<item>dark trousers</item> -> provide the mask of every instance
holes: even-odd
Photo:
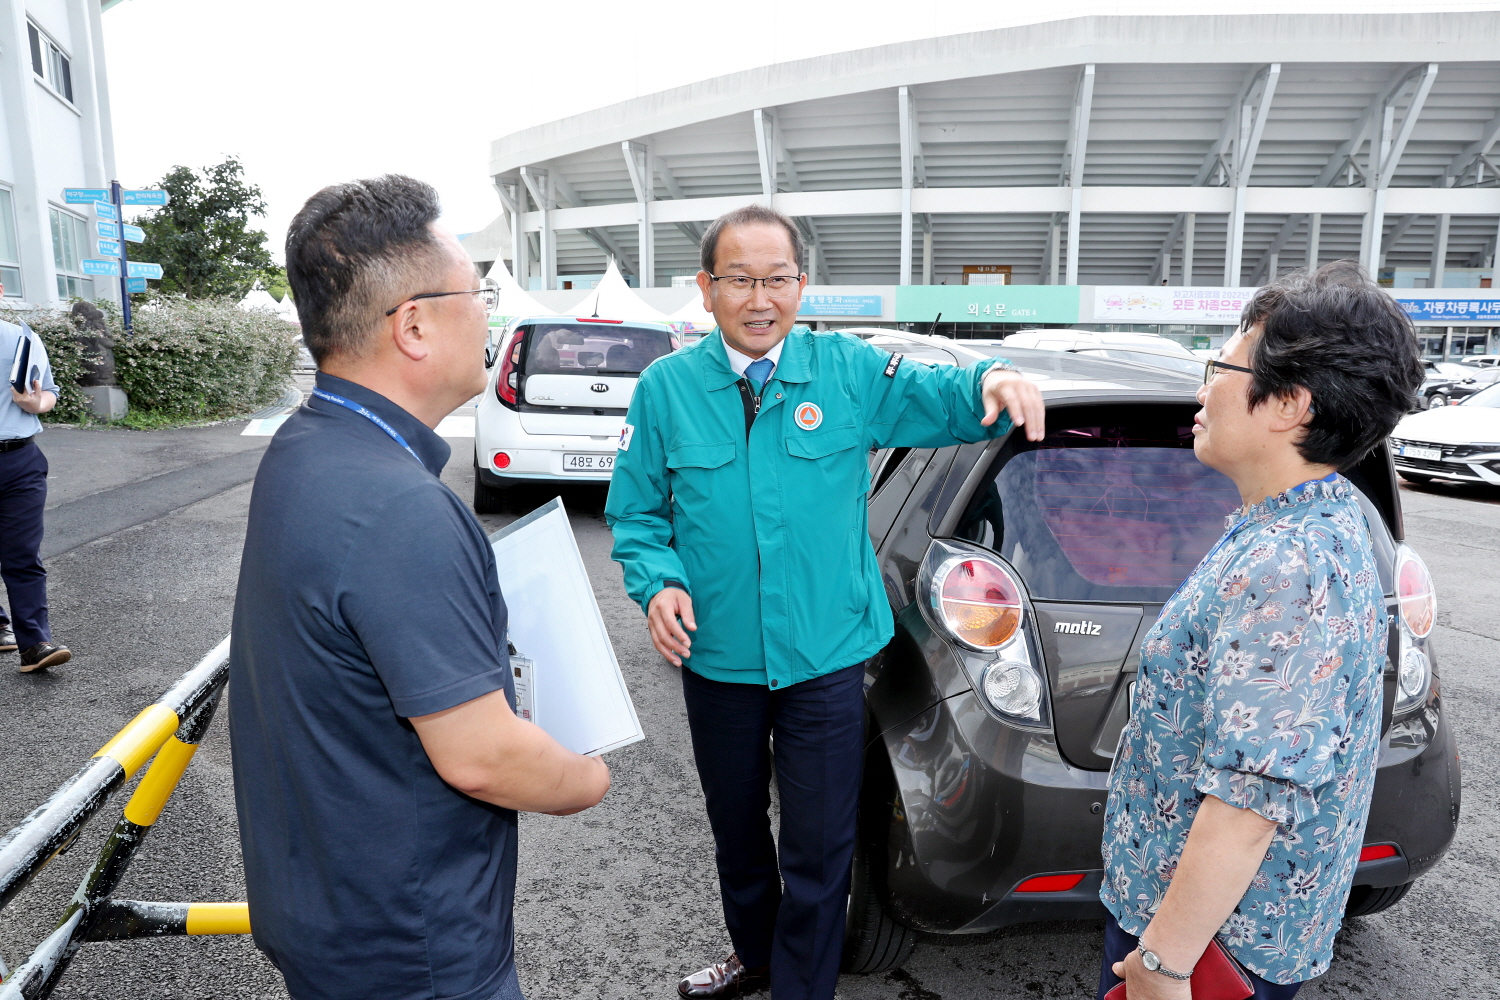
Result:
[[[715,682],[683,669],[683,686],[695,756],[714,839],[725,921],[736,952],[747,967],[770,966],[774,1000],[832,1000],[841,958],[862,765],[864,726],[863,663],[778,691],[759,685]],[[769,823],[770,738],[774,733],[774,767],[780,799],[780,831],[774,842]]]
[[[1113,964],[1124,960],[1127,955],[1136,950],[1139,939],[1123,930],[1112,915],[1107,915],[1105,926],[1104,954],[1097,1000],[1103,1000],[1106,993],[1122,981],[1112,971]],[[1285,985],[1272,983],[1259,977],[1246,968],[1245,972],[1255,989],[1252,1000],[1291,1000],[1301,988],[1301,983]]]
[[[0,453],[0,578],[4,583],[10,606],[10,615],[0,606],[0,625],[9,622],[16,635],[19,648],[24,650],[38,643],[50,641],[46,589],[46,573],[39,556],[43,532],[43,513],[46,501],[48,464],[44,453],[34,443],[21,448]]]

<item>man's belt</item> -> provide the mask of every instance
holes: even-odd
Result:
[[[24,447],[32,442],[34,436],[27,436],[29,437],[16,439],[0,440],[0,453],[12,451]]]

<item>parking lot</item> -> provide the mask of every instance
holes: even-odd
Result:
[[[54,630],[75,652],[74,662],[45,675],[21,677],[7,657],[0,664],[0,828],[9,828],[228,631],[254,455],[267,439],[240,437],[244,422],[146,435],[112,430],[49,429],[42,440],[53,466],[49,550]],[[602,806],[573,818],[524,816],[516,923],[522,985],[531,1000],[571,997],[672,997],[676,978],[726,953],[708,833],[690,755],[677,673],[652,651],[640,612],[624,595],[602,516],[603,489],[579,486],[562,492],[648,739],[611,755],[615,788]],[[1333,970],[1302,993],[1304,997],[1500,997],[1500,827],[1496,816],[1500,690],[1500,489],[1432,486],[1403,488],[1408,540],[1429,562],[1439,587],[1438,657],[1447,710],[1452,712],[1463,758],[1466,794],[1459,835],[1448,857],[1392,912],[1351,922],[1342,933]],[[841,981],[844,998],[904,1000],[1092,996],[1099,956],[1098,924],[1030,924],[977,938],[925,940],[902,972]],[[119,893],[140,900],[243,899],[226,733],[220,719]],[[245,938],[199,938],[86,945],[55,997],[121,1000],[285,997],[278,976]],[[108,812],[0,918],[0,955],[11,968],[49,929],[114,817]],[[472,489],[467,439],[458,439],[444,479],[465,499]],[[552,493],[536,489],[517,496],[505,514],[483,519],[491,531],[548,499]]]

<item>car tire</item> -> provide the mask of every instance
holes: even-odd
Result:
[[[1447,406],[1449,403],[1448,397],[1442,393],[1433,393],[1427,400],[1425,405],[1426,409],[1436,409]]]
[[[1416,484],[1426,484],[1431,482],[1434,477],[1427,475],[1398,470],[1399,477]]]
[[[503,512],[503,502],[507,493],[506,489],[487,485],[480,478],[478,469],[476,466],[474,480],[473,508],[476,514],[497,514]]]
[[[1363,917],[1383,912],[1402,900],[1412,888],[1415,883],[1409,882],[1401,885],[1382,887],[1358,885],[1352,887],[1345,909],[1345,917]]]
[[[851,873],[851,883],[847,916],[842,971],[853,974],[869,974],[889,971],[900,967],[910,956],[916,944],[917,933],[892,919],[882,906],[873,878],[872,864],[867,846],[861,838],[856,844]]]

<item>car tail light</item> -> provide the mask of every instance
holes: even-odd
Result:
[[[1399,715],[1419,708],[1424,704],[1431,685],[1432,667],[1426,641],[1435,624],[1436,604],[1430,573],[1421,558],[1406,545],[1398,545],[1395,572],[1395,586],[1399,610],[1396,647],[1392,656],[1396,669],[1396,695],[1392,710],[1393,715]]]
[[[492,463],[495,469],[500,470],[505,470],[511,465],[511,457],[506,452],[496,452],[492,458]]]
[[[519,376],[518,367],[527,328],[523,327],[518,330],[511,341],[505,348],[496,378],[495,388],[497,400],[511,409],[518,409],[518,396]]]
[[[1386,844],[1364,845],[1359,857],[1359,862],[1378,860],[1397,856],[1399,852],[1394,845]]]
[[[1046,682],[1033,653],[1034,642],[1028,630],[1023,587],[1005,563],[995,554],[974,544],[934,539],[925,557],[917,581],[920,606],[929,622],[953,647],[973,688],[987,708],[1005,722],[1027,728],[1051,728]]]
[[[1018,893],[1056,892],[1072,890],[1077,887],[1086,877],[1086,873],[1073,873],[1039,876],[1027,879],[1018,885],[1014,891]]]
[[[596,317],[575,317],[576,322],[610,324],[621,324],[625,320],[615,319],[607,319]]]
[[[1403,545],[1399,547],[1396,570],[1396,590],[1400,605],[1402,622],[1414,637],[1423,638],[1430,634],[1435,622],[1436,605],[1430,573],[1421,558],[1407,546]]]
[[[947,562],[933,582],[939,597],[941,614],[950,632],[961,641],[977,649],[997,649],[1015,636],[1021,621],[1020,590],[1014,579],[997,563],[981,558],[959,559]]]

